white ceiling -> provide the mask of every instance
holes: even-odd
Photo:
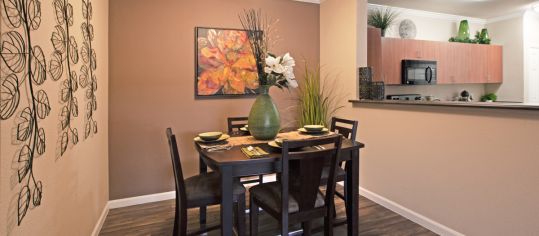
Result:
[[[413,9],[436,12],[457,15],[486,19],[513,14],[530,8],[534,5],[539,2],[538,0],[368,0],[369,3],[396,7]]]

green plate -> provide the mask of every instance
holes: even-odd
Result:
[[[298,131],[302,133],[309,134],[324,134],[330,131],[329,130],[328,128],[324,128],[320,131],[308,131],[304,128],[299,128]]]
[[[199,137],[195,137],[194,140],[195,142],[204,143],[212,143],[219,142],[227,140],[227,139],[231,137],[230,136],[226,134],[223,134],[219,139],[210,141],[206,141],[202,139]]]

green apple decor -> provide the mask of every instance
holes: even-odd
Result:
[[[270,140],[276,137],[280,129],[280,117],[277,109],[269,93],[270,87],[275,86],[281,89],[288,88],[297,88],[298,84],[295,78],[294,71],[295,61],[288,52],[282,56],[276,56],[269,53],[270,39],[271,28],[275,23],[262,15],[261,11],[256,11],[251,9],[245,11],[240,16],[240,21],[247,33],[252,51],[257,64],[259,88],[259,94],[251,108],[248,121],[248,127],[249,131],[254,138],[260,140]]]

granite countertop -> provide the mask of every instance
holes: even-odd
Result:
[[[430,106],[462,107],[479,108],[505,109],[530,110],[539,110],[539,103],[522,103],[500,102],[468,102],[446,101],[412,101],[390,100],[363,100],[353,99],[348,102],[359,104],[382,104],[405,105]]]

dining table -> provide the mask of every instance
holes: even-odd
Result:
[[[267,141],[256,140],[251,136],[239,133],[232,133],[228,141],[225,141],[226,148],[218,150],[211,148],[201,143],[195,142],[195,147],[199,154],[199,174],[208,173],[208,167],[221,174],[221,194],[220,215],[221,235],[226,236],[233,235],[233,182],[239,178],[244,177],[281,173],[281,153],[279,149],[269,145]],[[346,179],[345,184],[345,198],[347,235],[358,235],[359,183],[359,176],[360,150],[366,146],[362,143],[344,138],[342,144],[340,156],[340,161],[345,162]],[[261,148],[269,154],[259,158],[250,158],[242,152],[241,148],[246,146],[255,146]],[[201,223],[205,223],[206,213],[206,207],[200,208],[200,217]],[[293,131],[281,132],[278,137],[294,135],[299,132],[294,130]],[[313,138],[318,137],[313,134]]]

